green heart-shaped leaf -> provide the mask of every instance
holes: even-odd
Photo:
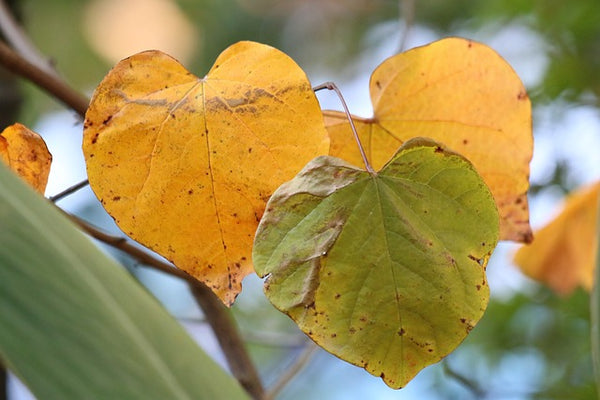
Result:
[[[281,186],[270,199],[255,238],[253,260],[256,271],[261,277],[269,275],[264,290],[272,303],[292,318],[304,332],[327,351],[382,378],[390,387],[401,388],[424,367],[438,361],[456,347],[480,319],[487,305],[489,293],[485,275],[485,265],[498,240],[499,217],[492,195],[482,179],[467,160],[430,140],[421,138],[408,141],[377,175],[372,175],[333,157],[319,157],[310,162],[293,180]]]

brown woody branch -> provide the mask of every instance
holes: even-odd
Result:
[[[0,63],[7,69],[15,74],[32,82],[55,98],[61,101],[67,106],[75,111],[83,118],[87,109],[89,103],[88,99],[73,89],[55,76],[39,68],[22,57],[2,41],[0,41]]]

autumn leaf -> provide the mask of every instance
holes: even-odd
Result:
[[[487,305],[489,293],[484,269],[498,239],[498,215],[491,193],[468,160],[427,139],[414,139],[405,143],[377,175],[372,175],[334,157],[324,156],[311,161],[294,179],[280,187],[271,198],[257,232],[253,252],[256,272],[262,277],[266,276],[265,293],[274,306],[289,315],[307,335],[329,352],[382,378],[392,388],[402,387],[424,367],[438,361],[456,347],[480,319]]]
[[[91,187],[106,209],[126,234],[172,261],[177,266],[205,283],[227,304],[231,304],[241,289],[241,279],[253,271],[250,259],[254,233],[270,195],[281,183],[291,178],[311,159],[320,154],[327,154],[329,142],[318,103],[305,74],[287,55],[271,47],[253,42],[240,42],[224,50],[206,77],[198,78],[169,56],[157,51],[139,53],[118,63],[97,88],[86,116],[83,145]]]
[[[491,189],[500,213],[500,239],[528,242],[532,239],[526,193],[529,185],[529,162],[532,156],[531,108],[529,99],[519,78],[508,64],[489,47],[469,40],[448,38],[392,57],[383,62],[371,75],[370,90],[375,115],[368,119],[353,117],[368,157],[376,170],[389,160],[403,142],[414,137],[429,137],[446,145],[469,159]],[[325,118],[331,140],[330,155],[342,158],[356,165],[363,165],[351,133],[346,116],[340,112],[326,111]]]
[[[543,282],[560,294],[568,294],[580,285],[589,291],[593,286],[594,267],[598,250],[598,212],[600,193],[600,181],[574,193],[567,199],[562,212],[547,225],[536,233],[536,239],[532,244],[521,247],[515,255],[515,262],[525,274],[536,280]]]
[[[0,136],[0,159],[39,193],[44,194],[46,187],[51,166],[52,158],[43,139],[36,133],[30,130],[22,124],[16,123],[4,129]]]

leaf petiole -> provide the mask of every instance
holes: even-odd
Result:
[[[356,142],[357,144],[367,172],[372,175],[376,174],[369,162],[366,155],[350,113],[346,103],[341,92],[337,86],[332,82],[327,82],[313,87],[313,91],[316,92],[325,89],[334,91],[337,95],[344,109],[344,111],[347,117]]]

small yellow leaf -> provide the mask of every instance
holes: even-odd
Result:
[[[139,53],[118,63],[97,88],[86,116],[83,143],[90,185],[106,209],[125,233],[173,262],[177,266],[208,285],[227,305],[231,304],[241,289],[241,279],[253,271],[250,259],[254,234],[268,198],[279,185],[290,179],[313,157],[328,153],[329,141],[319,105],[305,73],[285,54],[271,47],[253,42],[240,42],[223,51],[205,78],[198,78],[169,56],[157,51]]]
[[[52,158],[43,139],[36,133],[30,130],[22,124],[16,123],[4,129],[0,136],[0,159],[38,192],[44,195],[48,179]]]
[[[456,38],[448,38],[392,57],[383,62],[371,75],[370,90],[375,116],[369,119],[356,118],[357,128],[369,159],[375,169],[381,168],[405,141],[416,136],[428,137],[445,144],[471,161],[493,193],[500,215],[500,239],[530,242],[532,238],[526,193],[528,188],[529,164],[532,155],[531,108],[529,99],[519,78],[509,65],[489,47],[472,41]],[[330,154],[360,166],[362,162],[345,116],[340,112],[325,111],[325,119],[331,140]]]
[[[580,285],[586,289],[591,290],[593,279],[595,261],[598,250],[598,212],[600,192],[600,182],[581,189],[569,196],[560,215],[535,234],[536,239],[532,244],[521,247],[515,255],[515,262],[525,274],[548,285],[559,294],[567,294]]]

